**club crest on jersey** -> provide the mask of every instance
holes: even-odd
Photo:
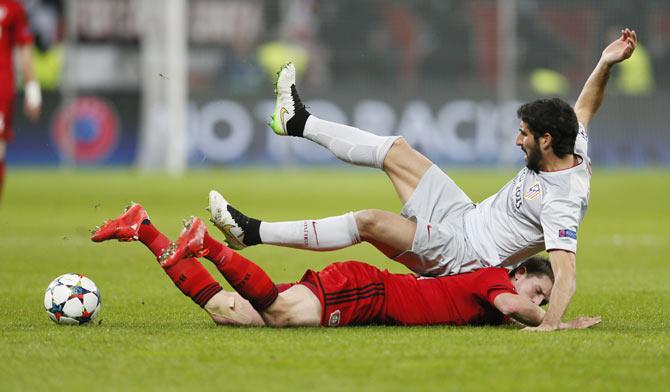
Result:
[[[341,313],[339,309],[332,312],[329,317],[328,326],[331,327],[337,327],[340,323]]]
[[[6,17],[7,11],[5,7],[0,6],[0,21],[4,19]]]
[[[577,239],[577,232],[569,229],[560,229],[559,232],[559,238],[571,238],[575,240]]]
[[[535,182],[525,193],[524,198],[527,200],[534,200],[538,198],[542,193],[542,189],[539,183],[540,182]]]

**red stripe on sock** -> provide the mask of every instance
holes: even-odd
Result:
[[[205,257],[214,263],[217,268],[236,291],[244,298],[248,300],[257,311],[262,311],[268,308],[276,299],[279,293],[278,289],[267,274],[257,265],[236,252],[215,240],[206,233],[204,240],[204,246],[209,252]]]

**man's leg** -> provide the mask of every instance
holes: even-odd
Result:
[[[209,207],[211,215],[211,220],[215,225],[226,236],[226,241],[231,248],[239,250],[246,247],[263,243],[296,248],[325,251],[338,249],[350,246],[361,242],[353,213],[322,219],[285,222],[265,222],[247,216],[233,207],[216,191],[211,191]]]
[[[146,212],[140,204],[132,204],[123,214],[95,229],[90,238],[95,242],[100,242],[113,239],[126,242],[140,240],[158,259],[170,244],[170,240],[159,231],[151,222]],[[186,258],[163,269],[173,282],[182,292],[201,307],[205,306],[211,298],[222,290],[221,286],[213,278],[205,268],[195,258]]]
[[[363,241],[368,242],[390,257],[394,257],[403,251],[410,250],[416,229],[416,223],[397,214],[380,210],[366,210],[323,219],[282,222],[267,222],[248,217],[233,207],[216,191],[210,191],[210,202],[211,221],[223,232],[231,248],[239,249],[258,244],[267,244],[320,251],[336,250],[354,245]]]
[[[167,257],[162,257],[164,268],[168,268],[174,263],[179,264],[182,256],[202,255],[214,263],[216,267],[235,290],[260,314],[267,325],[280,327],[287,326],[318,326],[320,321],[320,302],[309,289],[295,286],[281,293],[266,273],[257,265],[226,246],[216,241],[207,233],[201,220],[197,218],[192,218],[187,225],[174,246],[167,250]],[[314,307],[314,301],[319,305]]]
[[[393,145],[386,155],[383,164],[383,169],[392,183],[402,203],[405,204],[415,191],[421,179],[428,170],[433,164],[430,160],[410,146],[404,139],[401,138],[394,141]]]
[[[235,292],[221,291],[215,295],[205,304],[204,308],[216,324],[223,325],[248,326],[265,326],[266,324],[257,311],[252,307],[250,303]]]
[[[295,84],[295,69],[291,63],[280,69],[276,87],[276,107],[269,125],[277,134],[304,137],[326,148],[341,160],[352,164],[382,169],[386,172],[394,186],[402,202],[405,203],[416,187],[420,179],[432,164],[427,158],[412,148],[398,136],[379,136],[357,128],[320,119],[308,112],[299,98]]]

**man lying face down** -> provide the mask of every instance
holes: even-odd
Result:
[[[412,274],[395,274],[358,261],[336,262],[317,272],[308,270],[299,282],[275,285],[266,273],[251,261],[209,236],[203,222],[198,218],[190,218],[177,241],[172,243],[154,227],[142,206],[135,204],[115,219],[107,222],[93,232],[92,241],[99,242],[112,239],[123,241],[139,240],[153,252],[164,270],[182,292],[204,308],[217,324],[285,327],[296,326],[397,325],[499,325],[510,319],[529,326],[540,325],[545,313],[540,306],[547,302],[551,292],[554,277],[549,262],[537,256],[527,260],[511,272],[503,268],[484,268],[464,274],[438,277],[423,277]],[[212,261],[236,292],[225,292],[195,257],[204,257]],[[586,328],[600,322],[600,318],[578,318],[562,325],[563,328]]]

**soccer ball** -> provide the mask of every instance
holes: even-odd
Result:
[[[47,288],[44,297],[44,307],[49,317],[57,324],[86,324],[95,318],[100,310],[101,304],[100,295],[94,282],[86,276],[72,273],[68,273],[60,276],[53,280]]]

